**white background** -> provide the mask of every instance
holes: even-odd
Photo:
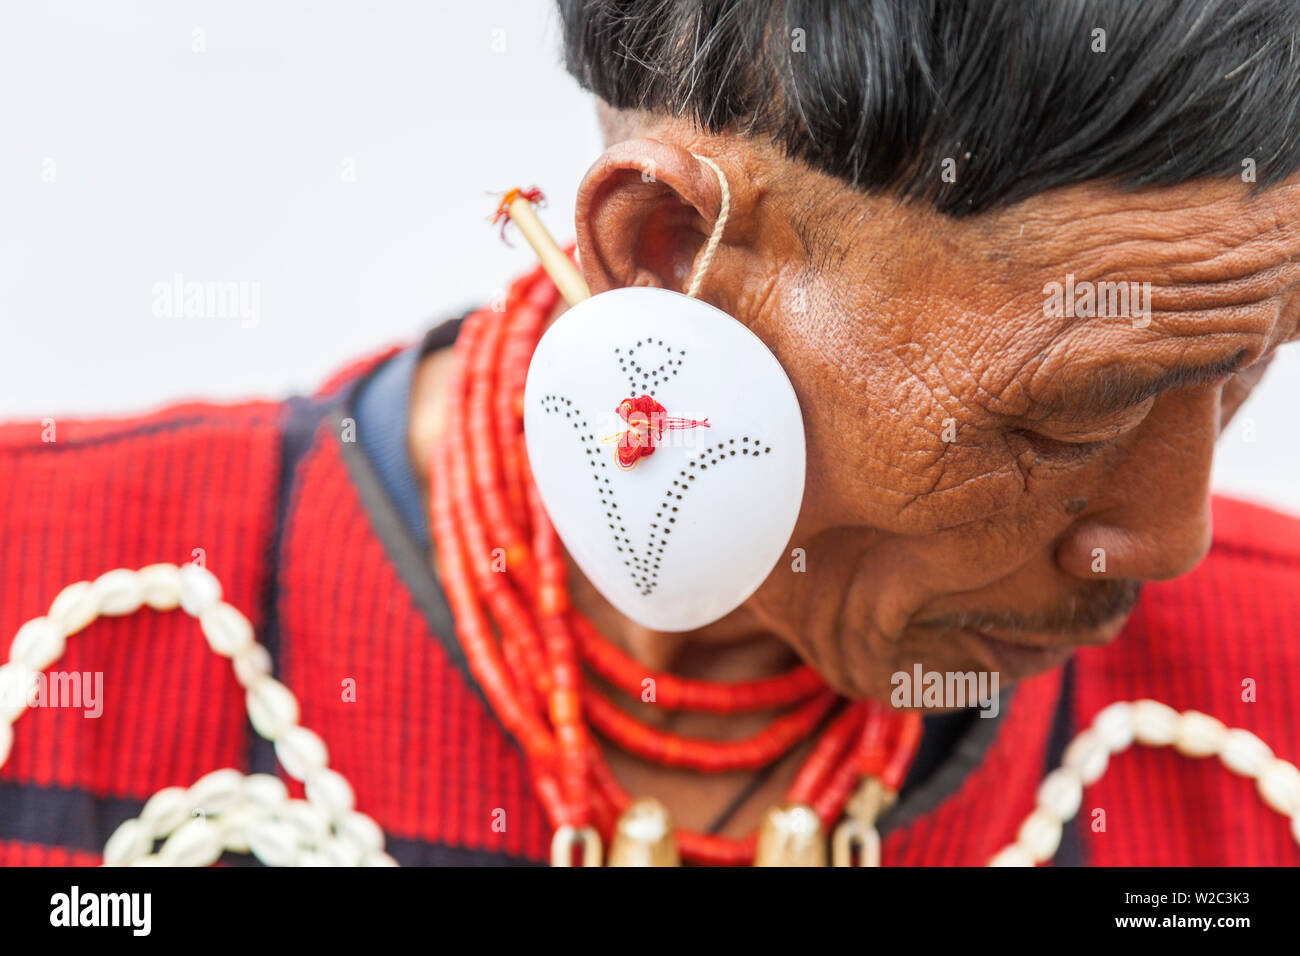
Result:
[[[181,398],[278,396],[311,389],[341,364],[392,342],[411,340],[435,319],[490,299],[534,261],[521,239],[507,249],[484,220],[494,204],[489,194],[516,185],[541,185],[551,201],[543,216],[560,239],[571,237],[573,190],[602,147],[591,102],[560,66],[558,26],[547,0],[511,2],[97,2],[6,3],[0,31],[0,419],[135,412]],[[1300,513],[1299,355],[1284,353],[1222,441],[1214,475],[1217,487]],[[155,318],[153,286],[179,273],[187,280],[260,282],[261,320],[250,329],[235,319]]]

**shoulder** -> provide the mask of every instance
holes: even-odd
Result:
[[[10,545],[0,557],[0,579],[11,594],[23,595],[0,613],[1,632],[40,612],[63,586],[78,580],[90,580],[113,568],[203,560],[223,569],[248,562],[271,534],[280,470],[283,403],[262,401],[236,404],[183,403],[134,417],[58,419],[0,425],[0,534]]]
[[[1221,562],[1244,559],[1288,569],[1294,574],[1300,574],[1300,518],[1261,505],[1217,495],[1213,501],[1214,534],[1210,560]]]
[[[1236,641],[1248,648],[1275,648],[1300,668],[1300,518],[1256,504],[1217,495],[1213,502],[1214,529],[1210,551],[1202,563],[1187,576],[1152,587],[1152,598],[1163,597],[1170,610],[1177,606],[1181,616],[1197,615],[1197,626],[1211,626],[1219,642]]]
[[[131,447],[146,454],[152,446],[190,441],[204,442],[218,436],[227,441],[253,441],[273,435],[287,426],[294,410],[308,404],[325,406],[403,347],[393,344],[347,363],[326,378],[312,394],[283,400],[253,400],[238,402],[185,401],[133,415],[97,416],[60,415],[22,421],[0,421],[0,463],[39,454],[53,455],[91,447]]]
[[[65,450],[144,439],[155,435],[184,433],[193,430],[215,429],[231,433],[275,425],[282,404],[271,400],[227,404],[192,402],[173,404],[148,413],[129,416],[95,417],[53,416],[25,421],[0,423],[0,456],[10,457],[40,451],[52,454]]]
[[[252,580],[267,570],[261,556],[276,533],[280,505],[296,446],[306,443],[346,389],[393,350],[388,349],[344,367],[311,396],[226,403],[189,401],[130,416],[92,417],[59,416],[0,424],[0,536],[11,543],[12,562],[0,559],[0,580],[28,592],[26,614],[48,602],[65,583],[94,577],[114,567],[140,567],[161,561],[182,563],[202,556],[215,569],[238,567]]]
[[[154,508],[152,521],[164,520],[174,507],[192,506],[186,495],[201,495],[206,506],[242,506],[238,487],[246,496],[273,479],[277,468],[283,403],[260,401],[235,404],[186,402],[134,417],[90,418],[49,417],[36,421],[0,425],[0,485],[9,491],[0,505],[0,525],[10,537],[21,535],[31,538],[58,525],[58,519],[84,518],[90,510],[104,507],[125,518],[128,510]]]

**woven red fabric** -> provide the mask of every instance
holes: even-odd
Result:
[[[347,475],[335,429],[327,421],[302,466],[299,494],[286,526],[283,578],[283,657],[287,681],[302,703],[302,723],[320,732],[330,747],[332,765],[354,783],[359,805],[392,836],[540,860],[548,854],[550,833],[528,786],[521,755],[451,663],[396,574]],[[345,681],[354,681],[355,701],[345,700]]]

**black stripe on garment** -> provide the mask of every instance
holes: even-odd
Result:
[[[481,687],[473,675],[464,651],[456,635],[454,617],[440,580],[431,567],[431,557],[404,519],[401,510],[393,500],[364,446],[358,442],[340,442],[341,454],[373,529],[434,639],[438,641],[467,686],[480,698],[490,716],[512,743],[518,743],[500,721]],[[421,348],[422,354],[454,344],[463,320],[453,319],[438,325],[427,334]],[[340,418],[355,417],[354,400],[370,379],[370,374],[350,390],[335,413]]]
[[[251,426],[272,424],[272,413],[266,413],[265,417],[259,417],[257,413],[249,413],[247,417],[231,414],[218,406],[213,406],[210,411],[191,413],[178,417],[128,424],[119,430],[106,432],[86,437],[37,443],[15,449],[18,453],[53,454],[66,453],[171,432],[225,426],[246,430]]]
[[[145,803],[139,800],[96,796],[87,790],[6,782],[0,786],[0,841],[10,841],[101,854],[106,841],[123,821],[138,816]],[[541,864],[493,851],[479,851],[419,840],[386,836],[386,851],[403,866],[524,866]],[[236,866],[259,865],[255,858],[247,854],[225,853],[220,862]]]
[[[971,774],[981,766],[1005,722],[1005,715],[1013,704],[1015,687],[1000,688],[997,715],[989,718],[964,712],[966,725],[938,746],[947,746],[947,753],[935,753],[926,760],[921,771],[911,770],[898,801],[881,816],[878,827],[882,836],[907,826],[936,809],[959,790]],[[926,718],[926,731],[930,731],[936,716],[958,717],[960,713],[951,715],[932,715]],[[923,735],[922,750],[927,746]],[[918,750],[918,761],[923,754]]]
[[[1064,752],[1075,733],[1073,713],[1075,674],[1074,662],[1072,657],[1064,666],[1061,683],[1061,688],[1045,754],[1044,775],[1058,768],[1062,761]],[[1086,865],[1080,828],[1088,825],[1081,812],[1074,819],[1064,825],[1060,847],[1052,860],[1053,866],[1081,867]]]
[[[285,526],[296,499],[298,467],[307,454],[320,423],[338,403],[338,398],[332,397],[315,399],[295,397],[286,401],[283,409],[279,484],[274,526],[269,545],[268,570],[262,602],[262,626],[260,639],[273,661],[273,674],[282,680],[280,600],[283,549]],[[252,731],[250,726],[248,730],[247,764],[251,772],[275,773],[277,765],[273,744]]]

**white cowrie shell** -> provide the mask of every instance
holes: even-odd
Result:
[[[1028,816],[1018,831],[1017,844],[1024,848],[1035,862],[1045,862],[1051,859],[1058,849],[1062,835],[1062,826],[1061,821],[1041,810],[1036,810]]]
[[[331,838],[324,841],[319,848],[319,852],[329,861],[328,865],[338,867],[359,867],[363,858],[362,852],[350,843],[335,838]]]
[[[365,854],[383,851],[385,843],[383,831],[372,818],[360,812],[352,811],[336,818],[336,830],[339,837],[351,843]]]
[[[187,564],[179,569],[180,585],[180,606],[184,611],[192,616],[198,617],[205,610],[222,599],[222,588],[215,576],[205,568],[192,564]]]
[[[318,846],[331,835],[329,820],[321,809],[305,800],[291,800],[281,811],[280,819],[291,825],[299,835],[300,842],[313,846]]]
[[[1135,740],[1149,746],[1165,746],[1171,744],[1175,739],[1179,723],[1179,713],[1165,704],[1152,700],[1139,700],[1133,704],[1133,723]]]
[[[1225,725],[1215,717],[1196,711],[1186,711],[1181,716],[1173,746],[1179,752],[1190,757],[1200,758],[1218,753],[1227,732]]]
[[[151,834],[156,837],[166,836],[181,824],[190,818],[193,807],[188,791],[179,787],[167,787],[155,793],[146,803],[141,811],[139,819],[149,826]]]
[[[78,633],[93,621],[99,615],[98,600],[89,581],[80,581],[65,587],[56,597],[51,605],[47,616],[54,621],[66,637]]]
[[[1031,867],[1035,865],[1033,857],[1024,847],[1017,843],[1013,843],[1001,851],[990,860],[988,865],[996,867]]]
[[[210,772],[199,779],[189,790],[192,809],[201,809],[205,815],[222,814],[236,805],[242,797],[244,776],[239,771],[229,768],[225,768]]]
[[[1285,815],[1300,814],[1300,770],[1285,760],[1275,759],[1263,767],[1258,775],[1257,784],[1260,796],[1270,807]]]
[[[1096,781],[1106,770],[1109,759],[1109,750],[1104,741],[1093,730],[1085,730],[1078,735],[1066,749],[1063,760],[1063,764],[1074,769],[1085,786]]]
[[[1249,731],[1239,728],[1234,728],[1225,734],[1219,750],[1219,756],[1224,765],[1233,772],[1243,776],[1256,776],[1273,758],[1272,749],[1258,737]]]
[[[299,716],[299,705],[293,694],[281,683],[270,677],[262,677],[249,687],[245,698],[250,721],[259,734],[269,740],[276,740],[297,723]]]
[[[173,610],[179,606],[181,594],[181,582],[179,569],[175,564],[160,563],[143,567],[138,573],[145,603],[155,610],[162,612]]]
[[[1078,811],[1082,797],[1082,780],[1073,768],[1061,767],[1049,774],[1042,782],[1037,793],[1037,807],[1062,822],[1070,820]]]
[[[274,810],[288,800],[288,791],[284,782],[277,777],[269,774],[252,774],[244,779],[242,789],[243,799],[263,811]]]
[[[255,683],[261,677],[270,675],[272,668],[272,662],[269,653],[262,644],[253,643],[247,645],[232,658],[232,663],[236,678],[240,684],[246,688]]]
[[[328,765],[328,751],[324,742],[315,732],[300,726],[294,726],[289,729],[275,742],[275,751],[281,765],[290,776],[300,781],[305,781],[313,774],[322,770]]]
[[[1093,719],[1092,728],[1105,743],[1112,754],[1125,750],[1134,740],[1134,709],[1132,703],[1120,701],[1103,708]]]
[[[305,789],[308,800],[320,808],[331,818],[336,818],[353,810],[355,806],[355,795],[352,787],[342,775],[330,769],[324,769],[307,780]]]
[[[120,568],[106,572],[98,577],[92,584],[92,591],[100,614],[107,616],[122,616],[134,613],[143,604],[143,591],[136,571]]]
[[[105,845],[103,860],[104,865],[112,867],[127,866],[151,852],[153,845],[153,835],[150,827],[139,819],[132,818],[125,821],[116,829]]]
[[[0,723],[9,724],[18,718],[26,708],[36,689],[39,673],[24,662],[12,660],[0,666]]]
[[[232,657],[253,643],[254,637],[252,625],[238,609],[226,602],[218,602],[207,607],[199,616],[200,626],[212,650],[221,657]]]
[[[298,832],[291,824],[278,820],[264,820],[255,826],[249,838],[249,849],[265,866],[294,866],[299,855]]]
[[[252,805],[241,803],[219,817],[216,821],[221,829],[221,839],[226,848],[238,853],[249,853],[249,841],[253,828],[262,818],[258,812]]]
[[[42,671],[61,657],[66,647],[66,637],[59,626],[48,617],[40,617],[27,622],[17,632],[11,645],[9,655],[10,660],[21,662],[35,671]]]
[[[167,865],[181,867],[194,867],[209,866],[219,858],[223,849],[218,826],[202,817],[195,817],[180,825],[164,843],[158,854]]]

